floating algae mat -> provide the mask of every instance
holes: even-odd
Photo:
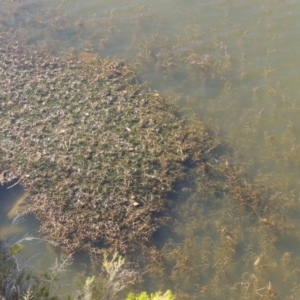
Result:
[[[12,42],[7,33],[0,36],[0,48],[1,120],[1,134],[0,154],[2,183],[21,184],[30,195],[28,212],[33,213],[41,222],[40,232],[48,238],[58,242],[67,252],[83,248],[96,251],[98,245],[102,243],[123,251],[135,249],[138,244],[149,242],[153,233],[166,221],[164,212],[169,205],[168,194],[173,191],[176,181],[184,179],[190,165],[201,161],[202,156],[210,147],[208,134],[201,123],[197,121],[197,126],[189,127],[175,115],[176,112],[167,99],[137,84],[134,72],[122,61],[102,59],[90,54],[72,55],[66,58],[57,58],[52,56],[47,49],[25,46]]]

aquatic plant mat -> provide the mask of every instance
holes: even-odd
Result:
[[[68,252],[84,247],[96,250],[96,246],[102,243],[125,252],[129,246],[132,250],[141,243],[149,242],[153,233],[167,220],[162,212],[168,207],[168,197],[178,180],[184,180],[189,166],[200,162],[204,153],[211,147],[208,135],[201,123],[197,122],[197,128],[186,126],[184,121],[176,117],[174,108],[168,101],[156,92],[152,92],[137,84],[134,72],[122,61],[103,59],[91,54],[74,55],[64,58],[53,57],[47,48],[30,47],[11,42],[8,34],[1,34],[0,39],[0,79],[1,89],[0,134],[1,138],[0,149],[1,182],[10,181],[14,184],[19,183],[30,193],[30,204],[27,212],[33,213],[41,222],[40,232],[48,238],[58,242]]]

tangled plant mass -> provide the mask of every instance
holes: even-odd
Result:
[[[27,213],[33,213],[41,222],[40,232],[48,238],[58,242],[68,252],[84,247],[95,252],[100,242],[122,251],[127,251],[129,244],[132,250],[140,243],[149,242],[153,233],[165,222],[165,215],[160,213],[168,207],[168,194],[173,191],[175,183],[185,177],[188,165],[201,161],[202,155],[209,147],[208,136],[201,122],[197,121],[197,126],[188,126],[175,115],[175,109],[166,98],[136,83],[136,75],[123,61],[114,61],[110,59],[101,59],[94,55],[85,53],[81,55],[73,54],[63,58],[53,57],[48,49],[22,45],[11,41],[6,33],[0,36],[0,82],[2,89],[0,119],[0,143],[1,183],[20,182],[30,194]]]

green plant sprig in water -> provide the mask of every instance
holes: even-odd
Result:
[[[9,255],[14,256],[18,254],[24,249],[24,245],[20,244],[21,243],[17,243],[13,245],[9,248]]]

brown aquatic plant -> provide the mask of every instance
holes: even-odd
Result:
[[[16,179],[30,194],[27,212],[32,213],[41,221],[41,233],[59,243],[65,251],[72,252],[83,247],[90,250],[103,243],[123,252],[132,251],[142,243],[149,243],[154,232],[167,221],[166,209],[172,204],[168,196],[174,192],[176,183],[187,178],[188,166],[201,163],[203,154],[208,152],[209,136],[203,124],[195,118],[194,127],[189,127],[185,121],[177,117],[175,107],[165,98],[155,91],[150,93],[146,86],[137,84],[134,71],[122,61],[102,59],[90,53],[76,54],[72,53],[64,58],[53,57],[49,49],[23,45],[12,41],[7,33],[3,33],[0,37],[2,47],[0,51],[1,67],[0,81],[3,88],[0,131],[1,141],[0,160],[2,169],[1,182],[9,175]]]

